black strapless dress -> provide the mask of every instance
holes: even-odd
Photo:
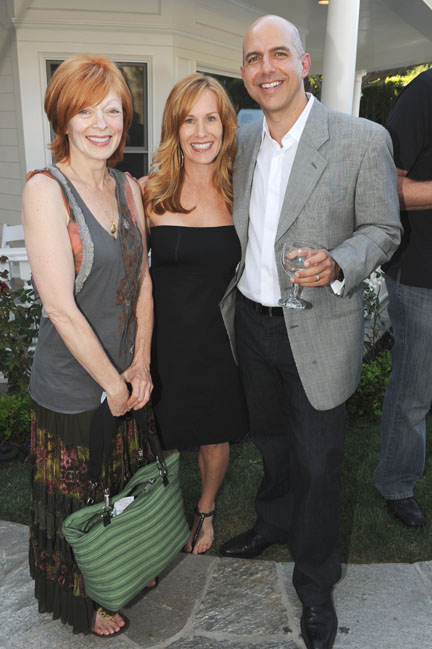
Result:
[[[240,246],[234,226],[206,227],[188,227],[167,225],[151,227],[151,271],[155,309],[155,322],[152,346],[152,376],[155,386],[152,397],[156,419],[165,447],[170,449],[217,443],[241,438],[248,430],[246,407],[237,367],[233,360],[228,337],[218,305],[234,272],[240,257]]]

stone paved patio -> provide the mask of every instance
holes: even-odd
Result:
[[[118,649],[304,649],[299,627],[301,608],[291,585],[292,565],[265,561],[234,560],[209,556],[180,555],[161,578],[159,586],[130,604],[125,611],[131,622],[128,632],[118,637],[107,640],[89,636],[75,636],[63,625],[46,614],[38,614],[27,566],[27,526],[0,521],[0,649],[93,649],[105,646]],[[432,561],[416,564],[349,565],[335,592],[335,599],[339,620],[339,630],[334,649],[432,649]]]

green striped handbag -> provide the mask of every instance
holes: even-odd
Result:
[[[189,535],[189,529],[185,518],[179,482],[179,453],[175,452],[164,459],[156,456],[156,461],[138,469],[120,493],[110,499],[105,495],[105,503],[94,504],[74,512],[65,519],[62,529],[65,539],[72,547],[76,562],[83,575],[87,596],[110,611],[117,611],[132,599],[168,565],[183,547]],[[112,506],[120,499],[134,495],[134,500],[119,514],[112,517]]]

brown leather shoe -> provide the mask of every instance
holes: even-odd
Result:
[[[414,497],[400,499],[386,500],[387,508],[391,514],[405,525],[412,528],[420,528],[425,527],[426,522],[422,512]]]

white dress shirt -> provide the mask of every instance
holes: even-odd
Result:
[[[257,158],[253,180],[249,210],[249,218],[248,241],[245,259],[245,269],[237,287],[245,296],[254,301],[267,306],[276,306],[281,296],[274,250],[275,239],[284,197],[300,139],[312,107],[314,99],[309,93],[307,105],[295,123],[282,139],[282,146],[271,137],[265,117],[263,124],[262,142]]]

